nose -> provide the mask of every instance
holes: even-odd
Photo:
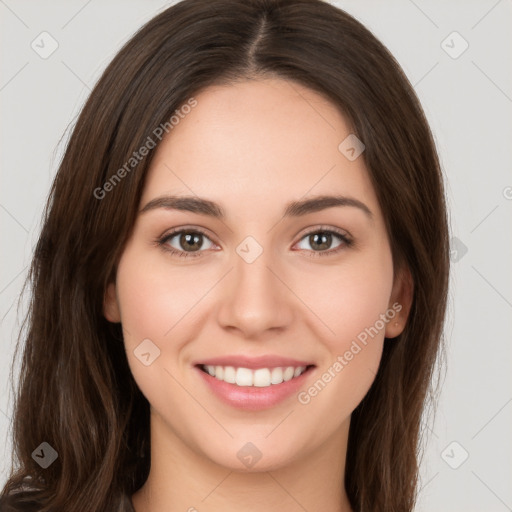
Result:
[[[276,331],[285,329],[293,321],[293,294],[286,284],[286,277],[278,264],[270,257],[271,251],[264,251],[256,260],[250,263],[245,260],[236,253],[233,258],[234,269],[228,274],[221,292],[218,319],[220,325],[225,329],[233,331],[239,331],[239,335],[246,338],[263,338],[268,330],[274,336]]]

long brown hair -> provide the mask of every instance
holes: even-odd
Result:
[[[442,175],[431,131],[415,93],[397,62],[372,33],[347,13],[321,0],[186,0],[173,5],[148,22],[122,48],[104,72],[82,109],[53,183],[44,214],[44,221],[27,280],[32,286],[24,345],[13,423],[13,468],[2,494],[3,511],[37,510],[41,511],[106,512],[131,510],[130,496],[144,484],[149,472],[149,405],[133,379],[125,355],[120,324],[111,324],[104,318],[102,308],[106,285],[115,279],[116,266],[132,228],[153,150],[110,187],[104,198],[97,192],[132,156],[176,110],[207,86],[269,76],[295,81],[318,92],[338,106],[366,147],[363,155],[386,222],[395,268],[408,267],[414,282],[414,296],[406,328],[397,339],[386,340],[380,368],[370,391],[352,414],[344,483],[354,511],[411,511],[415,501],[422,416],[440,346],[446,303],[449,265],[448,232]],[[44,470],[31,455],[45,441],[59,453],[56,461]]]

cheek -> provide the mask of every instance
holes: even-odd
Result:
[[[180,388],[171,376],[175,374],[176,361],[180,353],[181,345],[185,343],[191,333],[190,328],[193,315],[193,306],[200,298],[200,292],[186,280],[182,271],[171,272],[169,265],[165,265],[165,258],[157,257],[156,250],[149,251],[133,244],[128,244],[119,263],[116,280],[117,296],[120,308],[124,337],[124,344],[131,372],[139,388],[153,406],[162,411],[180,399],[187,404],[186,396],[182,398]],[[182,330],[186,324],[189,330],[185,335]],[[162,393],[165,388],[168,392]]]
[[[177,266],[174,268],[166,263],[165,259],[154,250],[154,254],[145,253],[141,250],[127,247],[118,267],[117,290],[123,324],[132,342],[146,338],[150,338],[163,347],[164,340],[168,340],[173,334],[173,330],[182,320],[189,321],[194,307],[205,293],[206,285],[204,290],[197,284],[203,282],[196,275],[192,280],[190,273],[185,272]]]
[[[313,286],[309,283],[308,300],[320,320],[314,320],[319,339],[326,350],[317,373],[317,378],[312,388],[302,390],[304,395],[298,397],[300,402],[304,404],[315,402],[311,409],[320,414],[326,414],[331,406],[335,405],[335,413],[331,412],[334,423],[345,419],[361,401],[373,382],[381,359],[386,327],[394,313],[388,311],[393,279],[392,261],[390,253],[384,250],[372,253],[371,257],[354,258],[349,265],[340,266],[328,273],[322,274],[318,273]],[[305,286],[300,293],[306,293]]]
[[[385,326],[380,319],[382,314],[386,313],[390,299],[393,281],[393,275],[391,255],[384,252],[378,253],[378,257],[369,257],[353,258],[348,264],[330,268],[328,272],[317,272],[314,279],[303,281],[301,286],[296,288],[299,296],[308,298],[305,302],[309,303],[317,321],[316,330],[318,334],[323,333],[321,338],[331,351],[346,350],[352,340],[357,338],[361,334],[376,326],[383,339]],[[363,333],[359,338],[365,338]]]

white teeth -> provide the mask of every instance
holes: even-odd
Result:
[[[283,369],[279,367],[277,367],[272,369],[271,376],[271,383],[274,384],[279,384],[283,382]]]
[[[294,367],[287,367],[283,373],[283,380],[286,381],[290,380],[293,378],[294,374]]]
[[[305,371],[306,367],[291,367],[261,368],[254,370],[241,367],[237,368],[230,366],[216,366],[208,365],[203,367],[209,374],[219,380],[220,380],[243,387],[255,386],[253,387],[268,387],[271,385],[276,385],[290,380],[299,376]]]
[[[238,368],[236,372],[236,384],[239,386],[252,386],[253,384],[253,372],[250,370],[246,368]]]
[[[270,370],[266,368],[261,368],[263,369],[258,369],[254,371],[253,378],[253,385],[256,387],[266,387],[270,386],[271,382],[270,375]]]
[[[229,366],[224,368],[224,372],[223,379],[219,380],[223,380],[228,383],[235,384],[236,382],[236,372],[234,367]]]
[[[222,380],[223,378],[224,372],[224,368],[221,366],[216,366],[215,369],[215,373],[214,375],[218,376],[218,378]]]

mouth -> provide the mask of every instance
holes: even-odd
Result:
[[[307,382],[317,366],[313,364],[302,364],[298,365],[249,368],[243,366],[196,364],[194,368],[210,394],[224,403],[235,408],[248,411],[256,411],[269,409],[283,402],[299,392],[301,387],[305,387]]]

